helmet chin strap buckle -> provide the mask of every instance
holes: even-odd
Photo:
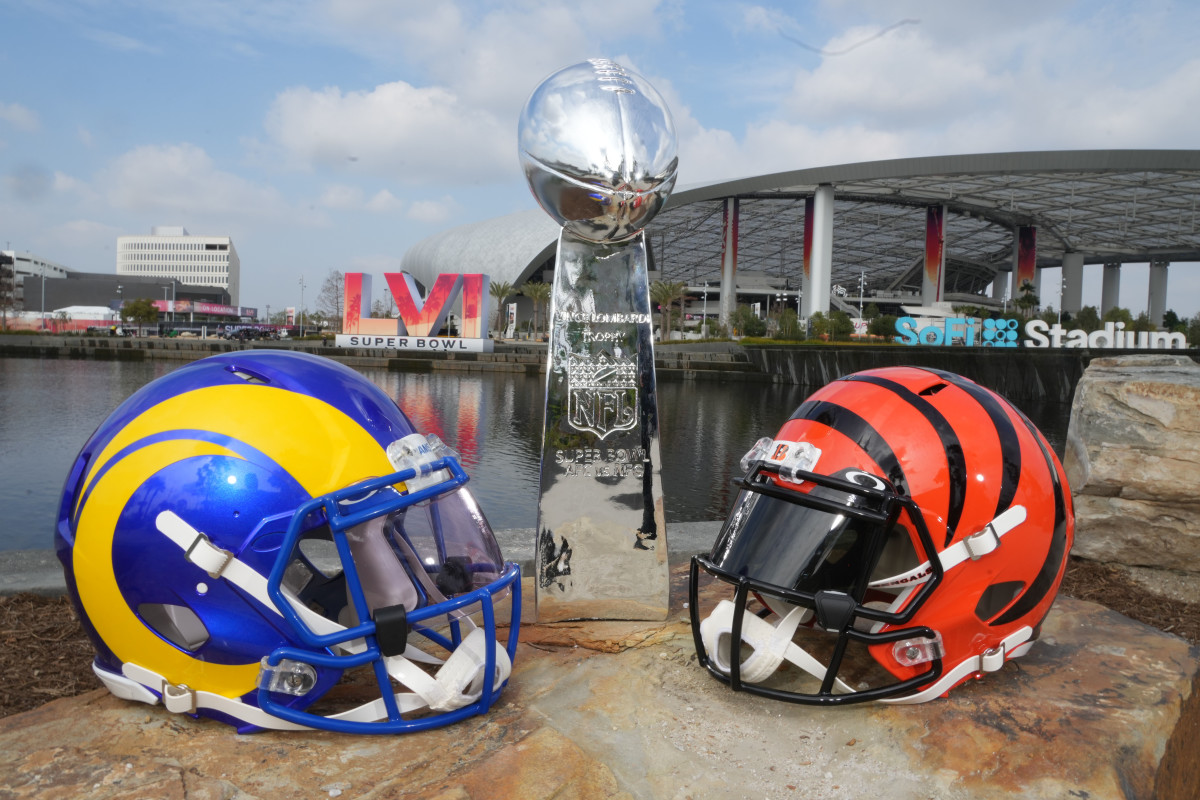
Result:
[[[846,629],[852,620],[857,603],[851,596],[843,592],[828,590],[823,590],[816,593],[815,600],[817,623],[821,628],[828,632],[839,633]]]
[[[176,713],[196,714],[198,708],[196,692],[184,684],[171,684],[164,679],[162,683],[161,694],[162,703],[167,710]]]
[[[202,569],[213,579],[219,579],[235,556],[229,551],[219,548],[213,544],[206,534],[197,531],[196,537],[186,549],[185,557],[194,564]]]
[[[964,538],[963,543],[970,560],[975,561],[997,549],[1000,544],[1000,536],[994,528],[991,522],[980,531]]]

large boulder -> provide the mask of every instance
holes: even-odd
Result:
[[[318,732],[271,732],[240,736],[227,726],[120,699],[99,690],[0,720],[0,799],[157,798],[407,798],[429,800],[497,800],[535,798],[717,800],[746,797],[917,800],[1061,800],[1193,800],[1200,775],[1194,747],[1200,719],[1199,648],[1092,603],[1060,595],[1028,655],[919,707],[867,704],[831,709],[783,703],[732,691],[697,665],[685,601],[687,562],[674,567],[671,615],[663,622],[586,622],[523,626],[513,680],[488,716],[409,736],[355,736]],[[699,591],[700,602],[709,606],[729,590],[704,576]],[[532,579],[525,579],[526,612],[532,617]]]
[[[1187,356],[1163,354],[1093,358],[1075,390],[1064,462],[1075,500],[1076,526],[1075,554],[1092,560],[1172,571],[1164,579],[1200,579],[1200,366]]]

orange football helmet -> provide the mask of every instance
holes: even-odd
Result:
[[[1069,486],[1058,458],[1034,424],[1001,396],[955,373],[898,366],[851,374],[822,388],[801,405],[773,439],[764,438],[744,457],[741,491],[709,555],[692,558],[689,610],[700,663],[733,688],[788,701],[823,705],[877,700],[912,704],[941,696],[966,680],[993,671],[1029,650],[1057,593],[1073,541],[1074,519]],[[702,607],[697,590],[701,569],[734,587],[734,599]]]

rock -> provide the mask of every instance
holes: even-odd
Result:
[[[240,736],[227,726],[117,699],[100,690],[0,720],[0,798],[190,798],[362,797],[467,800],[556,797],[669,799],[827,797],[908,800],[998,798],[1186,798],[1200,782],[1194,735],[1200,720],[1200,696],[1194,692],[1200,649],[1091,603],[1060,597],[1031,653],[980,681],[961,687],[944,699],[912,707],[862,705],[839,709],[815,709],[733,692],[697,665],[683,599],[686,570],[675,567],[672,610],[667,621],[523,626],[515,674],[493,713],[438,730],[398,737],[360,737],[323,733],[268,733]]]
[[[1076,527],[1074,554],[1098,561],[1169,570],[1200,581],[1200,471],[1200,366],[1184,355],[1161,355],[1094,358],[1077,386],[1071,413],[1064,463],[1075,499]]]

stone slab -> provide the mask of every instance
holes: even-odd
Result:
[[[1063,464],[1074,494],[1076,524],[1074,554],[1091,560],[1174,571],[1200,579],[1200,500],[1195,489],[1200,479],[1200,366],[1186,355],[1162,354],[1094,358],[1076,387]]]
[[[984,680],[958,688],[948,698],[913,707],[854,706],[843,709],[814,709],[732,692],[697,666],[683,601],[686,571],[676,564],[671,615],[665,623],[584,623],[525,626],[513,680],[491,714],[439,730],[402,737],[353,737],[322,733],[267,733],[240,737],[229,728],[93,692],[0,720],[0,798],[196,798],[361,797],[473,800],[504,798],[896,798],[1090,798],[1193,798],[1200,779],[1197,752],[1200,704],[1195,692],[1200,649],[1091,603],[1060,597],[1031,653]]]

